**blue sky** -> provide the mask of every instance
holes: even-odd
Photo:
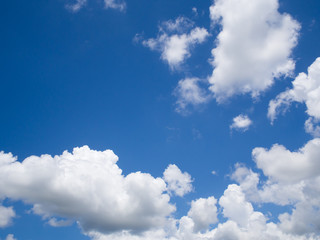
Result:
[[[1,108],[0,131],[0,239],[8,240],[67,239],[91,239],[96,240],[119,239],[255,239],[256,235],[268,239],[320,239],[320,170],[320,58],[320,3],[316,0],[284,0],[146,1],[91,0],[32,2],[11,0],[3,3],[0,11],[1,39],[0,104]]]

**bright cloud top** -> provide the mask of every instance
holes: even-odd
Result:
[[[310,117],[306,123],[306,128],[307,132],[314,133],[314,135],[319,135],[320,131],[319,127],[314,126],[320,119],[320,58],[318,58],[308,67],[308,74],[304,73],[300,73],[295,79],[292,83],[293,87],[281,93],[273,100],[269,102],[268,116],[271,120],[273,122],[281,111],[286,111],[291,103],[294,102],[305,103],[307,108],[306,112]]]
[[[116,9],[122,11],[124,11],[126,7],[126,3],[124,1],[118,0],[104,0],[104,5],[106,9],[110,8],[112,9]],[[75,3],[66,5],[66,8],[73,12],[77,12],[83,8],[87,3],[87,0],[76,0],[76,2]]]
[[[230,129],[234,129],[243,131],[247,131],[251,124],[252,126],[252,121],[250,119],[247,115],[243,115],[241,114],[234,118],[233,117],[233,122],[230,126]]]
[[[291,15],[278,13],[278,0],[216,0],[210,8],[210,14],[213,24],[220,24],[222,29],[218,36],[216,41],[217,45],[212,51],[213,60],[212,64],[214,68],[212,75],[208,80],[212,85],[210,88],[219,103],[232,95],[249,93],[254,97],[258,96],[260,92],[265,90],[273,84],[274,79],[283,75],[290,75],[295,66],[294,60],[290,58],[292,50],[297,44],[298,33],[300,26],[298,22],[292,19]]]
[[[180,66],[185,60],[191,56],[191,48],[197,44],[203,43],[209,35],[208,31],[204,28],[197,27],[193,28],[194,23],[190,20],[186,18],[180,17],[173,21],[168,21],[161,24],[157,38],[152,38],[142,41],[142,44],[152,50],[161,51],[161,59],[167,62],[172,70]]]
[[[198,78],[186,78],[184,79],[179,81],[177,86],[174,92],[174,94],[177,98],[177,100],[176,105],[177,103],[176,111],[180,113],[187,113],[187,108],[189,105],[193,106],[197,106],[204,103],[208,102],[211,98],[205,90],[198,85],[202,81]]]

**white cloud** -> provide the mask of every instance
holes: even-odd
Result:
[[[5,207],[0,205],[0,228],[8,227],[12,223],[12,219],[16,216],[15,212],[12,207]]]
[[[120,0],[104,0],[105,6],[105,8],[109,8],[116,9],[122,11],[124,11],[126,8],[126,3],[124,1]]]
[[[75,0],[77,1],[73,4],[68,4],[67,3],[66,8],[73,12],[77,12],[87,4],[87,0]]]
[[[217,201],[214,197],[210,197],[205,199],[201,198],[191,202],[191,207],[188,213],[188,217],[189,217],[193,220],[194,224],[194,231],[197,232],[208,229],[210,225],[215,223],[218,221],[217,216],[217,209],[216,205]]]
[[[110,8],[115,9],[120,11],[124,11],[126,8],[126,4],[124,1],[118,0],[104,0],[104,4],[106,9]],[[76,0],[76,2],[72,4],[68,4],[67,3],[66,8],[73,12],[77,12],[87,5],[87,0]]]
[[[12,199],[21,200],[33,205],[33,212],[40,215],[49,220],[56,216],[70,220],[76,220],[85,231],[93,230],[103,232],[114,232],[122,230],[134,231],[138,232],[163,225],[168,217],[176,208],[169,203],[170,197],[165,193],[167,186],[163,179],[153,177],[148,173],[135,172],[124,176],[117,164],[118,158],[110,149],[102,152],[91,150],[86,146],[79,148],[74,148],[72,153],[65,151],[62,155],[53,157],[49,155],[35,156],[28,157],[21,163],[10,154],[0,153],[0,195]],[[179,193],[185,192],[184,185],[177,185]]]
[[[209,101],[210,100],[210,96],[208,95],[204,89],[199,86],[200,79],[196,78],[185,78],[187,79],[180,80],[175,90],[174,91],[174,95],[178,98],[176,104],[177,104],[176,111],[180,113],[186,113],[188,112],[187,108],[189,105],[196,106],[203,104]]]
[[[142,44],[152,50],[161,51],[161,59],[167,62],[171,69],[175,69],[179,67],[185,60],[191,56],[191,48],[198,44],[203,43],[209,35],[208,31],[204,28],[197,27],[193,28],[194,23],[190,20],[186,18],[180,17],[173,21],[168,21],[163,23],[159,28],[159,32],[157,38],[152,38],[142,41]]]
[[[170,164],[164,172],[163,174],[163,178],[166,183],[167,183],[168,187],[168,191],[173,193],[176,195],[181,197],[188,193],[192,191],[192,180],[190,175],[186,172],[182,173],[180,169],[175,165],[174,164]]]
[[[181,196],[192,189],[190,175],[182,172],[176,165],[169,165],[164,172],[164,179],[153,177],[149,174],[137,172],[124,176],[116,163],[118,159],[110,149],[102,152],[91,150],[87,147],[75,148],[72,153],[66,152],[59,156],[43,155],[39,157],[32,156],[19,163],[12,154],[0,153],[0,188],[1,198],[20,199],[33,205],[33,212],[42,215],[52,226],[65,226],[69,220],[77,221],[87,235],[94,240],[196,240],[223,240],[230,239],[253,240],[257,239],[274,240],[286,239],[293,240],[319,240],[320,192],[320,177],[318,164],[320,139],[313,139],[297,152],[291,152],[283,147],[276,145],[270,149],[254,148],[253,157],[259,167],[264,173],[267,180],[261,181],[258,174],[238,163],[232,176],[239,184],[230,184],[218,201],[212,196],[193,200],[187,215],[176,220],[171,214],[175,209],[165,191],[172,191]],[[286,201],[294,210],[279,214],[279,222],[270,222],[263,213],[255,210],[251,202],[283,204],[285,197],[290,197],[290,187],[298,191],[294,201]],[[285,164],[290,168],[287,172],[282,169]],[[299,171],[295,169],[301,169],[302,173],[292,177]],[[283,193],[281,203],[278,194]],[[218,217],[221,213],[224,218]]]
[[[17,240],[14,236],[13,234],[8,234],[6,238],[6,240]]]
[[[288,233],[301,235],[303,234],[316,235],[318,240],[320,231],[320,172],[320,139],[317,138],[310,141],[303,147],[297,151],[291,152],[284,147],[279,145],[274,145],[270,150],[259,148],[253,149],[253,157],[259,167],[269,179],[260,191],[261,201],[265,201],[274,202],[280,204],[295,204],[292,213],[285,212],[279,216],[280,223],[279,226],[281,230]]]
[[[208,80],[212,85],[210,88],[219,103],[227,98],[237,94],[251,93],[254,98],[273,84],[275,78],[285,75],[290,75],[296,65],[290,57],[293,48],[297,43],[298,32],[300,28],[299,23],[292,19],[291,15],[278,13],[278,0],[216,0],[210,8],[210,14],[213,24],[220,24],[222,29],[217,38],[217,46],[212,51],[213,60],[212,64],[214,68],[212,75]]]
[[[320,121],[320,119],[316,119],[312,117],[310,117],[306,120],[305,125],[305,131],[310,134],[314,136],[315,137],[320,137],[320,126],[318,125]]]
[[[262,148],[255,148],[252,153],[254,161],[257,163],[257,167],[263,170],[264,174],[272,179],[277,181],[294,183],[314,177],[320,175],[320,139],[317,138],[310,141],[303,147],[296,152],[292,152],[286,149],[284,146],[275,144],[270,150]]]
[[[51,218],[48,220],[48,224],[53,227],[64,227],[69,226],[73,224],[73,221],[71,220],[59,220],[55,218]]]
[[[233,117],[233,122],[230,126],[230,129],[233,129],[245,131],[252,125],[252,120],[251,122],[250,118],[246,115],[241,114],[234,118]]]
[[[299,74],[292,83],[293,87],[281,93],[273,100],[269,102],[268,116],[271,120],[273,122],[276,118],[279,112],[285,112],[288,108],[292,102],[305,103],[307,108],[306,112],[310,117],[306,123],[306,131],[316,136],[319,135],[319,127],[315,127],[314,125],[319,122],[320,118],[320,58],[318,58],[308,67],[308,74],[302,73]]]

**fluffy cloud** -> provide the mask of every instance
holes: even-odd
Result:
[[[168,188],[168,191],[173,193],[178,196],[182,197],[183,196],[187,193],[191,192],[192,188],[192,181],[191,176],[187,173],[182,173],[180,169],[175,165],[174,164],[170,164],[164,172],[163,174],[163,178],[168,185],[167,190]]]
[[[218,36],[216,41],[217,45],[212,51],[213,60],[212,64],[214,68],[212,75],[208,80],[212,85],[210,88],[214,95],[219,103],[232,95],[250,93],[254,97],[258,96],[260,92],[265,90],[273,84],[274,79],[283,75],[290,75],[295,66],[294,62],[290,57],[292,49],[296,46],[300,25],[287,14],[282,14],[278,12],[278,0],[216,0],[210,8],[210,14],[213,24],[220,24],[222,29]]]
[[[258,175],[245,167],[238,165],[233,177],[239,183],[241,188],[246,195],[246,198],[255,202],[263,203],[267,202],[274,203],[278,205],[289,205],[293,208],[292,212],[286,212],[279,215],[279,222],[278,227],[283,233],[307,237],[308,236],[312,239],[319,239],[320,229],[320,196],[320,143],[320,139],[313,139],[300,149],[293,152],[280,145],[274,145],[271,149],[255,148],[252,153],[258,168],[262,170],[267,179],[259,184]]]
[[[308,67],[308,74],[302,73],[299,74],[292,83],[293,87],[281,93],[273,100],[269,102],[268,116],[272,122],[276,119],[277,114],[282,111],[282,112],[286,111],[292,102],[305,103],[307,108],[306,112],[310,117],[305,124],[306,131],[316,136],[320,134],[319,126],[315,126],[320,120],[320,58],[318,58]]]
[[[258,168],[262,169],[265,175],[277,181],[294,183],[311,178],[315,177],[320,175],[320,139],[317,138],[310,141],[302,148],[295,152],[291,152],[281,145],[275,145],[269,150],[262,148],[255,148],[252,153]]]
[[[16,217],[15,212],[12,207],[5,207],[0,205],[0,228],[3,228],[9,226],[12,222],[12,218]]]
[[[214,197],[210,197],[206,199],[202,198],[195,200],[191,202],[191,207],[188,213],[188,217],[189,217],[193,220],[194,224],[194,231],[197,232],[208,229],[210,225],[215,223],[218,221],[217,216],[217,209],[216,205],[217,201]]]
[[[122,11],[124,11],[126,7],[126,3],[124,1],[118,0],[104,0],[104,4],[106,9],[110,8],[115,9]],[[68,4],[67,3],[66,8],[73,12],[77,12],[81,9],[87,4],[87,0],[76,0],[76,2],[72,4]]]
[[[43,155],[39,157],[33,156],[26,158],[22,163],[10,154],[0,153],[0,196],[20,200],[33,205],[33,212],[49,219],[55,216],[72,220],[76,220],[85,231],[95,230],[101,232],[113,232],[124,230],[139,232],[157,226],[161,226],[165,223],[166,219],[176,208],[169,203],[170,197],[165,193],[167,189],[166,184],[162,178],[153,178],[150,174],[135,172],[124,176],[121,169],[116,165],[118,158],[110,149],[102,152],[91,150],[86,146],[74,149],[72,153],[66,151],[60,156]],[[62,223],[51,219],[51,223],[58,225]],[[185,189],[181,190],[178,185],[177,191],[182,194]]]
[[[152,38],[142,41],[142,44],[152,50],[161,51],[161,59],[167,62],[172,70],[180,66],[185,60],[191,56],[190,52],[192,47],[205,41],[209,34],[205,28],[201,28],[197,27],[193,28],[194,23],[190,20],[186,18],[180,17],[173,21],[168,21],[161,24],[157,38]]]
[[[199,86],[199,82],[202,81],[198,78],[185,78],[187,79],[180,80],[174,92],[174,95],[178,98],[176,103],[177,105],[176,111],[180,113],[188,113],[187,108],[189,105],[196,106],[205,103],[209,101],[211,97],[207,94],[205,90]]]
[[[242,114],[238,116],[234,118],[233,117],[233,122],[230,126],[230,129],[233,129],[245,131],[248,130],[248,129],[252,123],[252,122],[248,116],[246,115],[242,115]]]

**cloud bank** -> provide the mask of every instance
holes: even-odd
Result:
[[[174,218],[175,205],[171,201],[169,193],[181,196],[191,191],[192,178],[188,173],[184,173],[175,165],[169,165],[161,178],[156,178],[147,173],[135,172],[124,176],[117,164],[118,158],[111,150],[101,151],[92,150],[88,147],[74,148],[72,153],[66,151],[61,155],[53,157],[49,155],[31,156],[20,162],[13,155],[0,152],[0,194],[2,199],[20,200],[33,205],[32,212],[40,215],[56,227],[67,225],[68,221],[77,221],[84,233],[95,240],[123,240],[127,239],[140,240],[159,239],[182,240],[210,240],[237,239],[254,240],[258,235],[260,239],[272,239],[313,240],[320,239],[320,187],[320,139],[316,138],[310,141],[298,151],[291,151],[280,145],[275,145],[269,149],[256,148],[251,152],[257,167],[264,173],[264,178],[260,178],[259,174],[238,163],[231,177],[236,183],[228,185],[220,199],[213,196],[192,200],[188,213],[180,218]],[[282,206],[291,206],[292,210],[280,213],[275,222],[269,220],[267,215],[255,209],[253,203],[270,203]]]

